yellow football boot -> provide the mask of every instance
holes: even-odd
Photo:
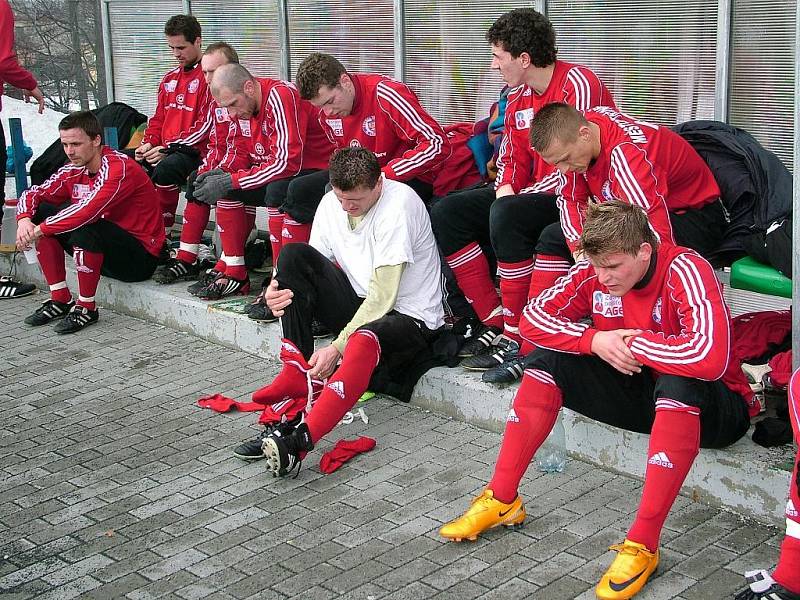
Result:
[[[622,544],[613,545],[609,548],[619,553],[596,587],[596,596],[602,600],[623,600],[631,598],[643,588],[649,577],[657,568],[659,561],[659,552],[652,553],[643,545],[626,539]]]
[[[492,490],[486,489],[473,500],[469,509],[460,517],[442,526],[439,531],[441,535],[454,541],[470,540],[474,541],[480,533],[494,527],[502,525],[508,527],[520,526],[526,517],[525,509],[519,496],[510,504],[505,504],[494,498]]]

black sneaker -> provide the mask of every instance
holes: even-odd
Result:
[[[152,277],[155,282],[161,284],[170,284],[182,280],[189,280],[197,278],[200,272],[200,265],[198,261],[190,264],[175,258],[171,258],[167,263],[159,267],[155,272]]]
[[[323,324],[315,319],[313,320],[311,325],[312,333],[314,339],[320,339],[329,337],[333,335],[330,329],[329,329]]]
[[[245,295],[249,293],[250,289],[250,282],[248,277],[242,280],[233,278],[223,274],[197,293],[197,297],[206,300],[218,300],[231,295]]]
[[[277,430],[280,430],[282,435],[288,435],[294,430],[301,420],[303,415],[299,414],[296,418],[291,421],[283,421],[267,425],[257,438],[244,442],[234,449],[233,454],[236,457],[243,460],[256,460],[266,458],[263,451],[263,445],[264,439]]]
[[[458,356],[464,358],[486,353],[492,346],[495,340],[502,334],[502,330],[498,327],[481,325],[482,328],[470,339],[464,344],[459,352]]]
[[[767,571],[763,570],[753,570],[745,573],[746,580],[748,587],[740,592],[735,596],[735,600],[800,600],[800,594],[793,593],[787,590],[773,579]]]
[[[312,450],[314,446],[306,423],[302,422],[288,434],[283,434],[280,429],[274,431],[263,440],[263,452],[267,459],[268,468],[274,477],[283,477],[295,469],[299,472],[302,461],[301,454]]]
[[[263,295],[259,295],[250,305],[248,309],[248,317],[254,321],[263,322],[273,322],[278,320],[278,317],[273,314],[271,310],[266,304]]]
[[[197,281],[191,284],[187,287],[187,291],[191,294],[197,296],[199,292],[205,288],[222,274],[212,268],[200,272]]]
[[[9,276],[0,276],[0,299],[18,298],[30,295],[36,290],[35,284],[23,283],[16,281]]]
[[[519,356],[519,344],[515,341],[503,336],[497,336],[494,341],[488,352],[473,355],[464,359],[461,363],[462,367],[469,370],[484,371],[494,368],[503,363]]]
[[[483,382],[493,384],[510,384],[520,379],[523,375],[525,369],[524,358],[518,355],[499,365],[484,372],[481,378]]]
[[[48,299],[32,314],[24,319],[24,323],[34,326],[40,326],[51,322],[51,321],[65,317],[74,305],[73,301],[64,303]]]
[[[99,310],[90,310],[85,307],[75,304],[62,321],[55,325],[54,330],[57,334],[68,334],[77,332],[92,324],[96,323],[99,318]]]

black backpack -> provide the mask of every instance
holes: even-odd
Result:
[[[116,127],[119,148],[124,148],[129,142],[134,130],[147,121],[147,117],[128,105],[120,102],[115,102],[91,111],[96,115],[102,128],[111,127]],[[38,185],[44,182],[67,162],[67,158],[62,148],[60,140],[56,139],[31,165],[30,170],[31,185]]]

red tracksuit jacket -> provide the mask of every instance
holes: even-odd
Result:
[[[556,168],[543,161],[531,146],[529,140],[530,123],[537,111],[549,103],[562,102],[584,111],[597,106],[615,107],[612,95],[596,74],[586,67],[556,60],[552,78],[547,89],[540,95],[527,85],[521,85],[509,91],[504,123],[504,136],[500,147],[497,164],[496,188],[507,184],[512,186],[515,193],[532,192],[555,194],[563,177]]]
[[[155,114],[150,118],[143,137],[143,143],[150,143],[154,146],[165,146],[170,143],[182,143],[194,146],[202,153],[205,149],[205,142],[207,138],[206,122],[211,96],[199,63],[187,68],[177,67],[166,74],[160,83]]]
[[[69,164],[63,167],[41,185],[32,187],[20,196],[17,207],[17,219],[34,216],[38,205],[43,202],[59,205],[69,202],[72,204],[39,224],[43,234],[51,236],[68,232],[101,219],[105,219],[117,225],[138,239],[144,248],[154,256],[159,255],[165,240],[162,211],[152,183],[144,170],[133,159],[122,153],[103,147],[100,170],[91,175],[86,168]]]
[[[33,75],[19,64],[14,48],[15,37],[14,32],[14,22],[13,13],[7,0],[0,0],[0,108],[2,108],[2,97],[5,81],[17,88],[30,91],[37,86],[37,82]]]
[[[333,147],[321,129],[316,119],[317,109],[308,102],[301,99],[295,86],[291,83],[269,78],[258,78],[262,94],[262,103],[257,114],[252,117],[247,126],[244,121],[239,121],[242,135],[247,139],[250,167],[234,172],[232,178],[234,189],[251,189],[264,186],[273,181],[296,175],[302,169],[326,169]]]
[[[415,179],[431,183],[451,151],[449,142],[441,126],[422,108],[416,95],[404,84],[383,76],[374,74],[349,74],[355,88],[355,98],[351,114],[341,118],[327,117],[320,111],[319,119],[329,138],[337,147],[360,146],[367,148],[375,153],[386,177],[400,181]]]
[[[539,347],[570,353],[591,354],[592,340],[596,332],[620,329],[640,329],[645,331],[630,340],[629,347],[635,358],[658,374],[670,374],[711,381],[721,379],[729,389],[741,395],[747,401],[751,417],[758,413],[759,409],[737,359],[733,356],[730,314],[724,300],[721,287],[710,264],[696,253],[688,248],[666,244],[658,249],[655,269],[642,289],[632,289],[622,297],[613,296],[599,281],[589,261],[580,261],[551,288],[532,300],[525,309],[520,331],[523,337]],[[591,316],[592,324],[580,322],[585,316]]]
[[[249,129],[250,125],[249,120],[233,119],[226,108],[219,107],[212,98],[209,108],[207,120],[208,143],[203,162],[198,169],[198,174],[215,169],[221,169],[229,173],[248,168],[250,164],[249,149],[249,140],[242,135],[242,128]]]
[[[607,107],[598,107],[585,112],[586,119],[600,127],[601,148],[600,155],[584,174],[571,174],[566,177],[559,191],[560,196],[561,226],[571,250],[575,250],[580,236],[586,204],[591,196],[594,201],[602,203],[616,198],[639,206],[647,212],[650,223],[662,240],[675,243],[668,212],[700,208],[719,199],[721,191],[708,166],[686,140],[668,128],[637,120]]]

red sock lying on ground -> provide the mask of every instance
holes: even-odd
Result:
[[[515,396],[508,417],[493,477],[487,487],[491,489],[496,499],[507,504],[513,502],[517,496],[519,483],[532,460],[536,451],[547,437],[553,427],[562,403],[562,394],[549,373],[535,369],[528,369],[524,373],[521,385]]]
[[[221,413],[227,412],[233,409],[243,412],[247,412],[262,411],[264,408],[263,404],[253,402],[247,403],[238,402],[219,393],[201,397],[197,401],[198,406],[204,408],[208,408]]]
[[[637,515],[628,533],[627,539],[643,544],[653,553],[657,550],[662,527],[682,485],[699,451],[700,429],[700,412],[698,408],[665,398],[660,398],[656,401],[655,418],[651,432],[643,491]]]
[[[329,474],[334,472],[344,464],[357,455],[372,450],[376,445],[376,440],[365,436],[361,436],[354,440],[339,440],[331,451],[326,453],[321,457],[319,465],[320,470],[324,473]]]

